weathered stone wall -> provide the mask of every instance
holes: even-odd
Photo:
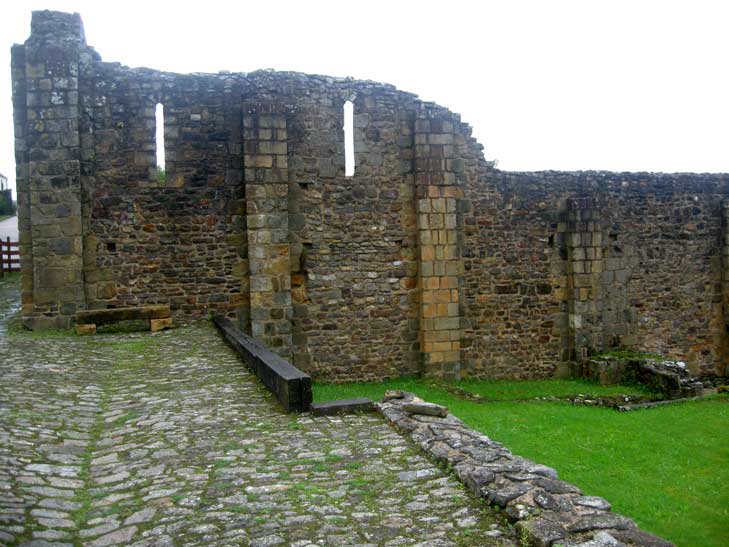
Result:
[[[546,377],[566,369],[566,362],[618,345],[666,353],[705,373],[723,371],[727,283],[721,203],[729,191],[727,175],[660,175],[608,173],[509,173],[493,169],[457,114],[384,84],[274,71],[180,75],[104,62],[84,41],[80,17],[56,12],[35,12],[30,40],[13,48],[12,60],[25,322],[32,327],[69,325],[76,310],[155,303],[169,304],[176,314],[203,315],[213,311],[237,317],[241,326],[306,372],[336,380],[371,379],[423,372],[432,376]],[[355,175],[344,176],[343,104],[354,103]],[[162,180],[156,175],[155,105],[164,104],[166,172]]]
[[[241,163],[241,136],[240,102],[233,107],[229,100],[236,83],[224,77],[202,78],[171,75],[145,70],[132,70],[114,64],[94,63],[90,70],[88,117],[91,129],[88,147],[84,149],[85,207],[84,275],[86,282],[86,305],[91,308],[149,303],[169,303],[175,310],[198,314],[215,309],[231,309],[244,303],[242,280],[246,271],[246,240]],[[155,152],[155,106],[159,102],[165,106],[165,134],[167,145],[167,167],[164,181],[157,178]]]
[[[687,362],[694,373],[723,374],[725,357],[722,347],[726,336],[722,303],[722,203],[729,190],[729,175],[584,172],[513,173],[493,171],[484,181],[468,182],[464,202],[464,280],[467,288],[464,324],[464,363],[472,374],[489,377],[548,377],[559,371],[560,363],[619,346],[664,354]]]

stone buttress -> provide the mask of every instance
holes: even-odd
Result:
[[[75,312],[85,308],[81,211],[82,190],[81,185],[79,119],[79,76],[82,51],[86,45],[80,15],[54,13],[46,17],[34,17],[30,39],[23,46],[13,47],[13,90],[15,111],[17,174],[20,206],[19,217],[23,263],[23,313],[27,324],[35,326],[69,327]]]
[[[424,105],[416,114],[414,136],[417,227],[418,232],[419,283],[421,290],[420,317],[420,339],[424,373],[429,376],[457,379],[460,375],[460,347],[461,334],[459,300],[459,277],[462,267],[458,247],[457,220],[457,200],[459,189],[454,169],[455,157],[454,125],[443,109]]]
[[[292,314],[290,252],[288,229],[288,195],[287,130],[286,115],[270,104],[245,105],[243,118],[244,138],[244,164],[249,257],[251,334],[281,355],[289,356],[292,345]]]

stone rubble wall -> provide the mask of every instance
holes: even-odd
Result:
[[[541,378],[565,372],[566,363],[619,345],[685,360],[695,374],[723,374],[729,348],[725,327],[728,297],[724,201],[729,197],[729,175],[562,172],[515,173],[494,169],[458,114],[382,83],[275,71],[183,75],[105,62],[85,41],[80,16],[48,11],[34,13],[30,39],[12,50],[13,95],[25,325],[34,328],[70,326],[76,310],[167,303],[178,316],[219,313],[236,318],[242,328],[313,376],[337,381],[377,379],[419,373],[440,377]],[[343,104],[354,103],[355,176],[345,177]],[[166,177],[156,176],[155,106],[164,105]]]
[[[565,370],[563,363],[621,346],[685,361],[694,375],[726,374],[727,261],[722,259],[727,223],[722,219],[729,181],[727,174],[572,172],[549,171],[530,173],[491,171],[486,177],[467,177],[462,203],[464,229],[462,251],[465,289],[462,366],[466,374],[494,378],[529,378],[550,377]]]
[[[611,504],[598,496],[585,496],[577,486],[558,479],[557,470],[515,455],[502,445],[467,427],[444,407],[424,402],[412,393],[397,391],[388,393],[377,407],[386,418],[436,461],[452,469],[469,490],[492,506],[499,507],[516,528],[518,536],[534,547],[569,546],[592,547],[613,546],[672,547],[672,543],[637,528],[630,518],[611,512]]]

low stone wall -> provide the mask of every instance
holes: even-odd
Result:
[[[418,404],[423,401],[410,392],[388,392],[378,407],[382,414],[399,429],[407,433],[416,444],[437,461],[451,467],[467,488],[490,504],[502,508],[506,516],[514,523],[520,537],[531,546],[540,547],[599,547],[616,546],[672,547],[672,543],[638,529],[635,523],[629,518],[612,512],[610,503],[599,497],[583,495],[578,486],[559,480],[556,470],[515,455],[502,445],[482,434],[466,427],[463,422],[438,405]]]
[[[312,399],[312,388],[311,377],[298,369],[286,360],[273,352],[240,330],[227,318],[220,316],[213,316],[213,322],[227,343],[242,359],[261,381],[276,397],[286,412],[306,412],[310,410]]]

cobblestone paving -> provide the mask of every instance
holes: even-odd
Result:
[[[333,418],[285,415],[207,324],[196,324],[161,333],[104,334],[82,338],[72,335],[0,334],[0,545],[52,545],[101,547],[113,545],[156,546],[177,545],[324,546],[427,546],[512,545],[499,536],[494,518],[450,476],[443,473],[376,415]],[[0,319],[17,306],[16,281],[0,281]]]

